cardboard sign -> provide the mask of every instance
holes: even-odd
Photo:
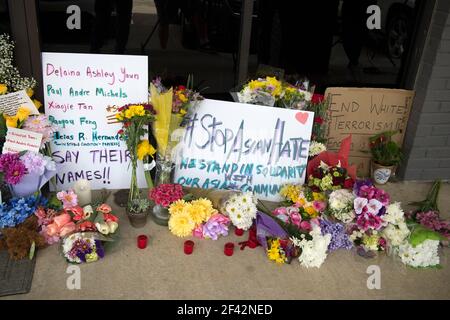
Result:
[[[3,95],[0,95],[0,113],[3,113],[9,116],[15,116],[19,107],[23,106],[29,109],[32,114],[39,114],[38,110],[31,99],[28,96],[25,90],[21,90],[16,92]]]
[[[279,193],[282,186],[287,183],[304,183],[314,113],[310,112],[259,106],[246,104],[212,100],[203,100],[192,113],[186,126],[181,133],[173,133],[180,138],[180,142],[173,151],[176,166],[175,173],[175,182],[188,187],[201,188],[233,189],[254,192],[257,197],[264,200],[277,201],[281,200]]]
[[[414,96],[414,91],[391,89],[364,88],[328,88],[325,93],[330,103],[328,114],[327,131],[328,129],[328,141],[327,146],[329,150],[338,150],[340,145],[341,140],[352,133],[352,146],[350,154],[350,162],[356,164],[358,168],[358,176],[369,176],[371,156],[369,152],[369,137],[385,131],[399,131],[392,140],[402,145]]]
[[[42,138],[42,134],[26,130],[14,128],[8,128],[3,148],[2,153],[17,153],[23,151],[30,151],[38,153],[40,149]]]
[[[147,57],[141,56],[133,56],[61,53],[42,53],[45,108],[50,120],[60,128],[52,140],[53,159],[58,163],[58,172],[56,176],[57,189],[68,189],[77,179],[86,179],[90,181],[92,189],[99,189],[103,188],[114,189],[129,188],[131,173],[130,159],[125,142],[119,139],[118,131],[123,126],[114,119],[119,107],[129,103],[138,103],[148,101],[148,66]],[[138,169],[138,183],[142,188],[146,185],[141,165]]]

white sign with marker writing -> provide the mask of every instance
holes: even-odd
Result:
[[[201,102],[192,113],[178,144],[173,152],[176,166],[175,175],[175,182],[190,187],[203,188],[234,189],[244,191],[252,191],[260,199],[275,201],[280,201],[279,191],[283,185],[289,183],[304,183],[305,179],[309,147],[314,115],[313,112],[259,106],[206,99]]]
[[[58,172],[56,176],[57,189],[68,189],[77,179],[86,179],[90,181],[92,189],[129,189],[131,172],[130,159],[125,142],[120,139],[118,132],[123,126],[115,120],[118,107],[131,103],[142,103],[148,101],[148,62],[146,56],[135,56],[63,53],[42,53],[45,108],[51,122],[59,126],[51,145],[54,159],[58,165]],[[140,187],[146,186],[142,166],[138,170],[138,182]]]

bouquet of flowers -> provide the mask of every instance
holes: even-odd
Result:
[[[256,203],[257,203],[256,197],[250,192],[240,193],[241,192],[236,192],[231,194],[228,198],[223,200],[221,205],[220,212],[226,216],[228,216],[234,226],[240,229],[247,230],[253,225],[253,222],[256,217],[257,209]]]
[[[413,211],[408,214],[408,218],[413,221],[420,224],[429,229],[437,232],[445,238],[447,242],[450,241],[450,220],[445,220],[440,217],[440,212],[437,204],[438,200],[438,197],[442,181],[438,180],[433,183],[433,184],[425,200],[418,202],[413,202],[412,205],[418,206],[417,210]]]
[[[228,230],[225,228],[227,220],[220,217],[216,209],[214,209],[211,201],[205,198],[200,198],[195,200],[189,201],[182,199],[173,202],[169,207],[170,218],[168,223],[169,229],[173,234],[179,237],[184,237],[192,235],[200,237],[215,239],[220,235],[226,235]]]
[[[105,254],[102,242],[96,233],[88,232],[81,232],[77,233],[74,233],[64,239],[62,245],[63,250],[63,254],[67,261],[71,263],[77,263],[77,264],[94,262],[104,257]]]
[[[156,168],[156,184],[166,184],[171,182],[171,175],[174,167],[171,154],[174,146],[177,142],[176,133],[184,124],[184,120],[190,110],[196,106],[203,98],[199,93],[193,89],[193,77],[189,74],[186,86],[181,85],[168,89],[163,85],[160,78],[156,78],[150,85],[150,92],[151,100],[157,112],[156,119],[153,128],[153,133],[157,143],[158,149]]]
[[[169,220],[169,211],[168,209],[172,203],[173,203],[184,198],[189,199],[191,195],[185,195],[182,188],[181,184],[160,184],[155,187],[149,191],[149,198],[153,201],[155,205],[153,208],[153,217],[157,223],[163,225],[167,225]]]
[[[281,188],[280,195],[284,197],[287,204],[299,208],[299,212],[305,217],[312,218],[316,218],[324,212],[326,208],[326,199],[324,194],[319,191],[315,191],[307,186],[287,184]]]
[[[311,174],[308,177],[308,185],[312,190],[317,191],[330,191],[337,190],[343,188],[351,189],[353,187],[354,181],[348,174],[347,169],[341,166],[340,162],[335,166],[330,166],[323,162],[321,162],[319,166],[313,170]]]
[[[25,258],[28,254],[31,259],[35,248],[40,248],[45,246],[45,239],[39,233],[39,228],[36,219],[33,214],[37,208],[47,205],[47,199],[41,196],[34,195],[26,198],[13,198],[4,203],[0,204],[0,234],[4,235],[0,240],[0,249],[4,248],[8,250],[11,258],[16,260]]]
[[[282,84],[279,80],[274,77],[267,76],[266,78],[258,78],[258,79],[249,81],[246,85],[244,85],[241,91],[237,93],[237,95],[239,102],[244,103],[254,104],[268,106],[273,107],[275,103],[280,97],[282,93]]]
[[[44,184],[48,182],[56,173],[56,164],[51,158],[38,153],[29,151],[21,153],[8,153],[0,155],[0,176],[2,180],[8,184],[14,196],[23,197],[27,197],[40,190]]]
[[[118,133],[123,140],[125,141],[130,155],[132,172],[129,196],[127,206],[128,212],[133,213],[140,213],[136,211],[141,207],[139,205],[141,197],[137,181],[137,166],[138,160],[148,157],[152,157],[155,152],[154,148],[149,143],[147,139],[143,138],[148,132],[146,126],[150,124],[154,119],[156,113],[151,104],[130,104],[119,108],[115,118],[123,124],[122,128]],[[145,170],[145,174],[147,183],[149,188],[153,186],[149,171]]]
[[[351,191],[347,189],[339,189],[334,191],[329,195],[328,202],[328,209],[327,213],[334,218],[344,223],[349,223],[353,221],[355,217],[355,214],[353,206],[355,197]]]

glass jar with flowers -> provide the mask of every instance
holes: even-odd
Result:
[[[403,160],[403,154],[401,149],[396,142],[392,141],[392,136],[396,134],[396,131],[386,131],[369,138],[369,146],[372,157],[371,166],[371,171],[372,177],[378,185],[387,183],[391,175],[395,173],[397,165]]]
[[[115,118],[123,124],[122,128],[118,133],[123,141],[125,141],[131,160],[131,180],[127,206],[127,214],[133,227],[140,227],[145,225],[149,206],[149,202],[147,198],[142,198],[137,179],[137,172],[138,160],[145,160],[153,156],[156,151],[150,144],[145,137],[148,132],[147,126],[154,121],[156,112],[151,104],[130,104],[119,108]],[[148,187],[152,189],[153,185],[149,170],[144,170]]]
[[[149,197],[154,203],[152,213],[153,219],[157,224],[167,226],[170,217],[168,209],[171,204],[175,202],[184,198],[184,193],[181,184],[169,184],[161,184],[152,189],[149,193]]]

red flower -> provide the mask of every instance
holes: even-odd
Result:
[[[125,122],[124,125],[125,128],[129,127],[131,124],[131,122]]]
[[[104,212],[103,217],[106,222],[110,221],[114,222],[118,222],[118,218],[112,214],[105,214]]]
[[[182,85],[179,85],[178,87],[178,91],[182,91],[186,90],[186,87]]]
[[[314,122],[319,124],[323,124],[323,119],[320,117],[315,117],[314,120]]]
[[[77,231],[83,231],[81,232],[88,231],[96,231],[96,228],[94,223],[90,221],[85,221],[77,225]]]
[[[318,94],[313,94],[311,101],[313,104],[317,104],[322,102],[324,99],[324,95]]]
[[[118,131],[118,134],[121,135],[124,133],[124,130],[122,129]]]
[[[348,189],[352,189],[354,184],[354,182],[352,178],[349,178],[345,180],[344,183],[344,188]]]

